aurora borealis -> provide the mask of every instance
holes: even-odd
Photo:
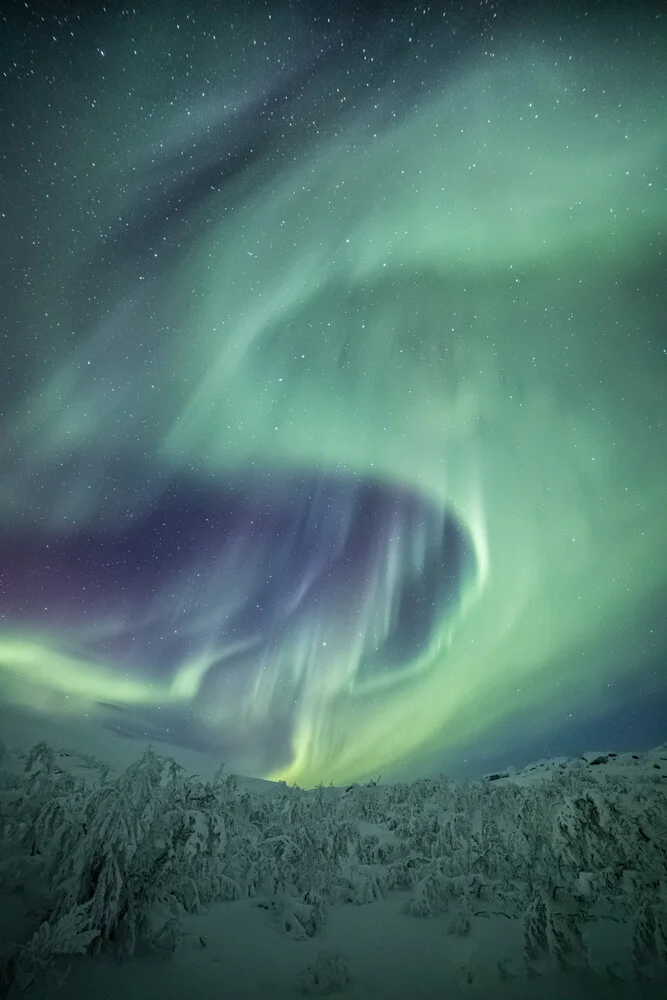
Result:
[[[665,457],[667,158],[667,32],[651,5],[613,8],[564,5],[546,21],[521,4],[469,8],[300,4],[174,5],[159,17],[151,4],[116,13],[56,3],[4,14],[2,319],[4,375],[0,438],[0,695],[7,705],[48,717],[97,720],[100,726],[222,755],[232,769],[309,785],[453,765],[462,757],[543,741],[571,749],[571,725],[642,710],[664,698],[667,461]]]

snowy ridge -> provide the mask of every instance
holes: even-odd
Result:
[[[532,996],[536,977],[543,996],[646,996],[665,985],[667,969],[667,746],[641,754],[590,753],[581,758],[540,761],[512,774],[508,770],[474,781],[423,779],[406,784],[321,787],[309,791],[217,773],[209,782],[187,775],[180,764],[149,749],[120,775],[93,758],[41,744],[28,753],[6,754],[0,778],[0,879],[4,911],[14,913],[3,929],[0,959],[0,996],[39,995],[63,970],[63,956],[89,956],[74,961],[67,993],[97,972],[110,983],[120,972],[108,960],[143,962],[171,957],[171,971],[198,952],[201,975],[212,960],[228,985],[225,996],[287,997],[345,992],[348,997],[448,997],[480,995]],[[405,951],[379,964],[361,930],[350,940],[349,926],[359,926],[357,913],[371,935],[399,933],[404,944],[418,927],[430,928],[432,946],[414,970]],[[270,950],[282,938],[286,952],[270,969],[257,961],[260,937]],[[234,923],[247,929],[237,949],[216,951],[216,934],[234,935]],[[245,962],[243,940],[254,957]]]
[[[641,753],[604,751],[588,751],[578,758],[570,757],[556,757],[535,761],[519,771],[510,768],[504,771],[500,777],[512,777],[521,783],[532,776],[535,777],[548,775],[557,770],[561,770],[574,766],[579,766],[581,761],[590,766],[598,766],[605,765],[603,773],[611,774],[616,773],[628,774],[631,770],[645,770],[649,767],[659,771],[664,770],[667,775],[667,744],[663,744],[655,748]],[[487,780],[494,776],[486,775]]]

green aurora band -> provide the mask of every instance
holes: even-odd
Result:
[[[659,274],[667,222],[665,72],[655,85],[655,68],[603,37],[596,48],[581,44],[570,61],[549,44],[507,42],[494,60],[471,56],[414,108],[368,132],[373,100],[269,171],[263,159],[228,181],[228,210],[217,216],[215,196],[202,198],[189,212],[196,239],[168,269],[117,281],[115,307],[71,349],[64,340],[36,368],[33,391],[20,397],[5,421],[0,511],[5,532],[71,539],[77,531],[118,530],[150,510],[165,482],[184,475],[280,490],[290,474],[372,481],[408,491],[440,516],[454,516],[474,551],[455,598],[411,661],[398,669],[361,669],[371,640],[388,633],[410,551],[398,524],[349,607],[343,597],[298,618],[252,662],[252,684],[237,689],[231,674],[212,698],[220,665],[254,647],[244,634],[185,653],[169,672],[124,666],[89,646],[85,629],[22,623],[6,614],[0,635],[0,686],[6,701],[52,715],[104,717],[109,703],[129,713],[156,709],[194,714],[210,739],[233,731],[237,769],[305,785],[351,782],[426,758],[443,766],[499,728],[513,726],[526,735],[551,731],[572,702],[594,712],[610,683],[637,669],[637,638],[666,581],[665,559],[664,352],[655,333],[655,299],[638,291],[643,276]],[[232,588],[217,595],[220,621],[240,612],[267,557],[267,539],[237,554]],[[96,190],[113,190],[113,176],[146,151],[106,157],[114,111],[94,135],[101,147]],[[276,712],[289,721],[289,760],[255,752],[256,733],[270,729]],[[178,578],[173,622],[192,596],[192,582]],[[118,198],[109,194],[103,212],[118,215]],[[145,330],[135,325],[150,312],[159,318]],[[109,635],[124,628],[109,610]]]

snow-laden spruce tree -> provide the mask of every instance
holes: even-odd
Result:
[[[91,790],[83,807],[74,819],[78,828],[75,835],[71,826],[56,833],[56,849],[49,865],[50,885],[54,901],[53,919],[59,919],[79,906],[87,913],[90,928],[97,930],[96,945],[99,949],[110,943],[115,943],[120,954],[127,956],[132,954],[148,908],[159,890],[161,860],[155,849],[155,828],[160,819],[164,803],[162,783],[165,762],[149,749],[115,781],[106,781]]]
[[[551,894],[539,889],[525,912],[523,920],[524,936],[524,954],[527,970],[530,975],[552,974],[555,970],[568,972],[586,970],[589,965],[588,950],[582,934],[582,923],[581,916],[575,912],[569,912],[555,905]]]
[[[344,992],[352,982],[349,966],[345,959],[337,952],[330,950],[322,950],[318,952],[314,963],[303,971],[298,978],[298,990],[305,995],[326,996]]]
[[[667,978],[667,877],[665,880],[657,882],[650,886],[641,886],[631,920],[632,938],[632,962],[635,978],[639,981],[661,978]]]
[[[132,957],[139,941],[163,948],[166,934],[176,941],[179,915],[221,898],[236,898],[239,886],[225,872],[226,833],[222,813],[229,789],[220,774],[206,785],[184,780],[179,766],[156,755],[150,748],[116,780],[107,777],[88,786],[56,768],[54,751],[40,744],[28,755],[24,778],[10,786],[12,812],[3,824],[3,846],[17,871],[29,861],[37,867],[50,903],[45,921],[33,939],[9,955],[4,964],[5,978],[17,983],[41,971],[48,955],[77,954],[89,947],[95,950],[110,948],[118,958]]]
[[[62,917],[54,921],[41,923],[37,930],[23,947],[13,947],[0,961],[0,998],[8,997],[23,993],[39,982],[52,967],[55,959],[63,956],[82,955],[88,951],[91,943],[98,935],[97,931],[89,927],[88,915],[84,908],[77,907]]]
[[[0,773],[0,884],[5,890],[23,892],[48,879],[50,860],[56,846],[61,838],[77,839],[80,835],[79,815],[85,798],[84,782],[58,767],[55,751],[45,743],[38,743],[24,758],[23,773],[11,773],[3,769]]]

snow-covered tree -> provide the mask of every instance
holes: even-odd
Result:
[[[344,958],[337,952],[330,950],[321,950],[317,955],[314,964],[307,967],[298,979],[298,987],[301,992],[307,995],[330,995],[343,992],[350,984],[352,979],[349,967]]]

